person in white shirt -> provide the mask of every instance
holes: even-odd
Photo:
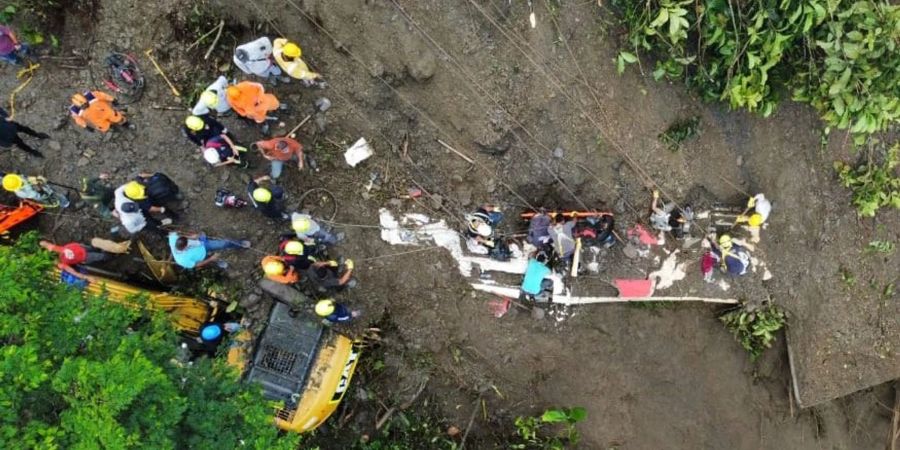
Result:
[[[228,83],[226,77],[220,76],[217,80],[206,88],[191,111],[193,116],[199,116],[209,114],[211,110],[216,111],[217,115],[222,115],[228,113],[231,109],[226,97],[226,90]]]
[[[273,52],[272,43],[268,37],[263,37],[253,41],[239,46],[235,49],[233,61],[244,72],[248,74],[255,75],[273,82],[278,79],[283,82],[289,82],[289,77],[277,78],[282,74],[282,70],[275,63],[272,56]]]

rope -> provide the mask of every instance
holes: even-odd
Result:
[[[13,120],[15,116],[15,98],[16,94],[23,90],[32,80],[34,76],[34,71],[40,67],[40,64],[34,64],[29,60],[27,68],[22,69],[17,73],[16,78],[20,79],[27,73],[29,77],[12,91],[9,97],[9,104],[10,110],[8,118],[9,120]]]

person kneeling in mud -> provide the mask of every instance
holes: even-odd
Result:
[[[538,250],[534,256],[528,260],[528,264],[523,279],[520,290],[525,300],[531,300],[544,303],[551,300],[553,289],[553,280],[549,278],[553,271],[549,268],[550,258],[548,254],[545,250]]]
[[[350,258],[343,262],[334,260],[324,261],[312,263],[309,268],[305,271],[305,279],[310,283],[312,288],[322,293],[330,293],[339,292],[343,290],[356,287],[358,282],[352,276],[355,265]]]
[[[467,229],[466,228],[467,245],[470,251],[479,254],[486,254],[493,259],[501,261],[506,261],[512,256],[509,248],[505,241],[496,235],[496,228],[502,220],[503,216],[499,209],[492,205],[486,204],[479,208],[473,213],[466,215]]]

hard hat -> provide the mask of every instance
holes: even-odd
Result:
[[[206,90],[201,94],[200,99],[207,107],[215,108],[218,104],[219,100],[219,96],[214,91]]]
[[[264,203],[268,203],[272,197],[272,192],[265,188],[260,187],[253,190],[252,195],[253,199],[257,202]]]
[[[281,261],[276,259],[272,259],[267,261],[263,264],[263,269],[265,274],[270,276],[281,275],[284,273],[284,263]]]
[[[329,299],[324,299],[317,302],[315,309],[316,314],[323,317],[327,316],[333,313],[335,309],[335,305],[333,300]]]
[[[732,240],[730,236],[726,234],[725,234],[721,236],[720,237],[718,241],[718,242],[721,248],[727,250],[731,248],[732,246]]]
[[[75,93],[71,98],[71,102],[75,105],[80,107],[88,103],[87,99],[84,95],[80,93]]]
[[[290,42],[285,44],[283,48],[283,54],[288,57],[293,58],[299,58],[302,53],[301,48],[295,43]]]
[[[146,198],[145,186],[136,181],[131,181],[125,184],[124,192],[127,197],[134,200],[141,200]]]
[[[213,341],[219,338],[222,334],[222,328],[217,324],[209,324],[204,327],[201,331],[201,339],[205,341]]]
[[[482,222],[476,226],[476,233],[481,236],[484,237],[489,237],[491,236],[493,231],[491,226],[486,223]]]
[[[760,227],[763,223],[764,221],[762,215],[758,213],[754,213],[749,217],[748,221],[748,225],[751,227]]]
[[[185,120],[185,124],[188,129],[195,131],[199,131],[203,129],[205,125],[203,119],[199,117],[194,115],[189,115]]]
[[[212,148],[206,148],[203,152],[203,157],[206,162],[210,164],[216,164],[220,162],[220,158],[219,154],[216,149]]]
[[[302,233],[308,231],[311,227],[311,220],[307,217],[298,217],[292,221],[292,229],[297,232]]]
[[[304,251],[304,247],[302,243],[296,240],[292,240],[287,242],[284,248],[284,252],[289,255],[302,255]]]
[[[226,90],[226,94],[229,98],[238,97],[239,97],[241,93],[240,89],[235,86],[229,86]]]
[[[5,190],[12,192],[14,192],[22,188],[24,184],[23,180],[19,175],[10,173],[4,176],[2,180],[2,185]]]

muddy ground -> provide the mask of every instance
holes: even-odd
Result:
[[[841,135],[822,147],[815,113],[790,102],[766,120],[701,102],[678,84],[657,83],[633,69],[618,77],[613,60],[621,32],[613,12],[590,1],[534,1],[539,26],[530,29],[525,2],[487,1],[197,1],[194,11],[173,0],[101,0],[83,9],[69,8],[55,26],[61,42],[60,55],[83,55],[86,65],[47,60],[16,100],[17,119],[53,135],[42,147],[48,158],[40,161],[15,151],[0,154],[1,167],[42,174],[66,185],[105,170],[121,181],[140,170],[161,170],[176,179],[187,193],[187,208],[178,227],[253,240],[254,250],[227,256],[234,279],[257,280],[259,259],[288,227],[261,218],[251,210],[221,210],[212,204],[217,187],[241,192],[249,176],[269,170],[258,156],[252,170],[208,169],[179,131],[185,102],[174,97],[142,53],[152,46],[164,68],[185,94],[203,87],[222,71],[240,77],[228,64],[232,46],[260,35],[285,35],[301,42],[306,60],[327,77],[328,89],[312,91],[290,83],[272,89],[292,110],[281,117],[288,129],[312,111],[312,102],[323,95],[333,101],[324,131],[311,121],[299,136],[319,165],[319,172],[286,169],[284,185],[294,202],[307,189],[323,186],[336,194],[340,206],[336,218],[348,235],[339,252],[358,261],[360,286],[344,299],[364,311],[366,322],[385,327],[381,374],[361,376],[337,426],[370,429],[381,406],[405,402],[427,378],[423,397],[448,424],[465,427],[477,397],[485,400],[487,421],[478,413],[468,447],[489,449],[517,415],[538,413],[550,406],[585,406],[590,414],[582,427],[583,448],[773,448],[816,449],[880,448],[887,434],[894,391],[886,384],[832,401],[826,401],[900,376],[897,294],[883,295],[885,287],[897,278],[898,253],[888,257],[862,251],[870,240],[900,241],[897,211],[881,213],[876,221],[858,220],[830,165],[835,159],[854,160],[857,156]],[[671,200],[699,205],[742,201],[743,192],[765,192],[776,207],[756,255],[767,262],[775,277],[764,284],[759,274],[732,282],[728,292],[701,282],[696,263],[670,293],[736,297],[754,302],[773,301],[792,314],[788,331],[801,403],[816,406],[802,410],[790,400],[791,380],[784,338],[755,365],[716,319],[719,308],[704,306],[645,308],[628,305],[583,306],[569,312],[566,321],[534,320],[523,311],[496,320],[487,309],[488,296],[472,293],[457,272],[454,261],[440,250],[390,257],[407,249],[382,243],[375,228],[378,208],[420,212],[452,222],[482,201],[493,202],[512,212],[532,206],[612,208],[621,227],[644,219],[652,182]],[[103,56],[113,48],[137,53],[149,83],[145,97],[126,112],[137,128],[101,136],[73,127],[64,116],[70,94],[95,84]],[[42,217],[40,227],[59,241],[107,234],[111,225],[84,211]],[[673,121],[699,115],[702,134],[674,153],[656,139]],[[605,255],[600,280],[654,270],[652,259],[629,261],[618,247]],[[377,155],[353,170],[342,162],[341,151],[363,135],[372,143]],[[208,40],[188,51],[187,47],[220,17],[229,23],[218,49],[204,61]],[[245,144],[259,138],[259,132],[232,117],[223,120]],[[416,183],[435,195],[415,202],[398,198]],[[17,85],[14,68],[2,67],[0,85],[8,93]],[[472,165],[442,148],[438,138],[476,159]],[[158,239],[146,237],[158,255],[166,250]],[[510,217],[504,227],[514,232],[523,226]],[[365,191],[373,173],[378,175],[371,191]]]

